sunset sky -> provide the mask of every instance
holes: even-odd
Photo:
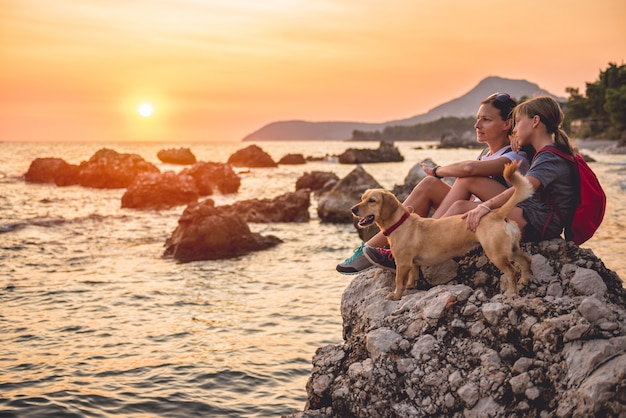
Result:
[[[626,0],[527,0],[519,3],[496,0],[117,0],[0,0],[0,141],[93,141],[104,142],[128,140],[182,142],[207,141],[237,141],[268,123],[283,120],[382,122],[414,116],[466,93],[487,76],[526,79],[559,96],[566,96],[565,87],[579,87],[584,94],[585,83],[594,81],[610,62],[622,65],[626,58]]]

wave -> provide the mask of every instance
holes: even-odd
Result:
[[[0,223],[0,234],[14,232],[32,226],[47,228],[62,226],[68,224],[79,224],[87,222],[102,222],[109,219],[116,220],[124,220],[130,218],[125,215],[108,216],[97,214],[92,214],[87,216],[68,219],[62,217],[54,218],[45,218],[37,217],[14,222]]]

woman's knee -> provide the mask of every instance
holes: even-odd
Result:
[[[450,191],[451,187],[450,185],[439,179],[432,177],[426,177],[420,181],[413,191],[418,191],[422,194],[425,194],[431,196],[438,196],[442,194],[446,194]]]
[[[422,179],[412,190],[409,195],[409,199],[413,199],[419,196],[428,198],[433,194],[436,189],[447,186],[440,180],[429,176]]]
[[[426,190],[431,189],[431,188],[440,186],[441,180],[434,177],[428,176],[422,179],[413,189],[413,191],[422,190]]]
[[[485,178],[467,177],[457,178],[453,186],[452,186],[455,191],[459,192],[463,192],[471,194],[473,189],[478,185],[480,181]]]

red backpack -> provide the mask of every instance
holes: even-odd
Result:
[[[579,190],[578,203],[574,213],[571,225],[565,226],[565,238],[574,242],[579,245],[591,238],[600,225],[604,216],[606,205],[606,196],[595,174],[580,154],[576,154],[574,158],[566,153],[553,146],[541,148],[537,153],[547,151],[558,155],[574,164],[575,169],[579,186]],[[544,233],[550,219],[550,217],[544,227]],[[552,204],[553,210],[559,210]]]

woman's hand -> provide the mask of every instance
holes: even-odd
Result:
[[[467,227],[470,231],[475,232],[478,225],[479,225],[480,219],[491,211],[486,205],[482,204],[462,215],[462,219],[466,219],[466,223]]]
[[[425,163],[421,163],[421,167],[426,174],[426,175],[430,176],[434,176],[434,167],[431,166]]]

